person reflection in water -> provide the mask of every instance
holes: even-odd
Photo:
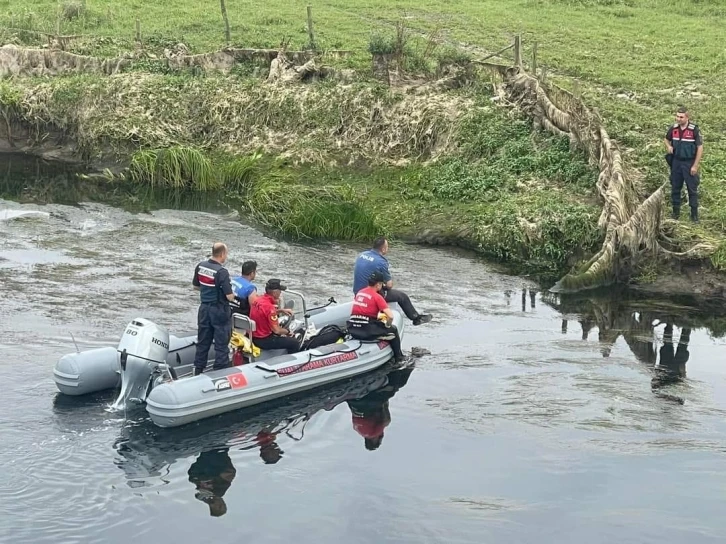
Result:
[[[276,442],[277,433],[273,433],[263,430],[258,433],[256,441],[260,448],[260,456],[265,464],[276,464],[281,459],[284,452]]]
[[[217,517],[224,515],[227,511],[227,506],[223,498],[235,478],[236,470],[228,453],[228,447],[202,452],[189,469],[188,473],[189,481],[195,485],[197,490],[194,497],[208,505],[211,516]]]
[[[686,375],[686,371],[685,367],[689,357],[688,344],[690,340],[691,328],[682,328],[677,348],[678,349],[674,349],[673,342],[673,325],[669,323],[665,326],[663,337],[663,345],[660,349],[660,361],[657,367],[654,369],[655,373],[651,382],[652,389],[657,389],[666,385],[677,383],[683,379]]]
[[[370,451],[378,449],[382,443],[385,429],[391,422],[391,416],[389,406],[389,401],[407,382],[414,368],[408,368],[392,372],[388,376],[388,383],[383,387],[378,389],[359,399],[346,401],[351,412],[353,427],[357,433],[363,437],[365,448]]]

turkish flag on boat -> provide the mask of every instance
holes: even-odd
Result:
[[[232,389],[242,388],[249,384],[244,374],[240,372],[238,373],[232,374],[226,377],[229,381]]]

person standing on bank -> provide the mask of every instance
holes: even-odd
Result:
[[[207,356],[213,341],[215,346],[215,361],[213,367],[215,371],[229,366],[229,343],[232,331],[231,314],[229,302],[234,300],[235,295],[232,290],[229,272],[224,266],[228,254],[227,247],[224,243],[218,242],[213,245],[211,258],[201,262],[196,266],[192,283],[195,289],[199,290],[201,302],[198,313],[198,329],[196,351],[194,362],[194,376],[203,373],[207,363]]]
[[[383,276],[384,285],[381,294],[388,303],[398,303],[405,314],[415,326],[430,322],[433,317],[429,314],[420,314],[414,307],[408,295],[404,292],[393,288],[393,281],[389,269],[389,263],[385,256],[388,251],[388,240],[384,237],[379,237],[374,241],[372,249],[365,251],[358,255],[354,268],[354,282],[353,289],[354,295],[369,285],[368,280],[373,272],[378,272]]]
[[[671,168],[673,219],[680,219],[681,191],[685,181],[691,211],[690,215],[691,221],[698,222],[698,186],[700,182],[699,168],[703,152],[702,138],[698,126],[690,122],[688,110],[682,107],[677,110],[676,117],[676,123],[670,127],[665,137],[665,143],[667,151],[667,159]]]

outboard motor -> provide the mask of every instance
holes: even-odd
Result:
[[[171,372],[166,362],[169,350],[169,333],[165,328],[143,318],[137,318],[130,322],[123,334],[117,349],[120,354],[121,372],[122,381],[120,394],[112,405],[111,410],[125,410],[144,402],[152,386],[164,371]]]

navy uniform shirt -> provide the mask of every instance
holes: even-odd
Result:
[[[229,304],[226,295],[233,293],[229,273],[226,268],[215,260],[209,258],[209,260],[201,262],[196,266],[192,283],[196,287],[200,287],[200,298],[202,303],[220,303]]]
[[[368,287],[368,279],[374,271],[380,272],[383,276],[385,283],[392,279],[388,267],[389,265],[387,259],[375,250],[369,250],[360,254],[356,260],[354,268],[354,279],[353,292],[356,293],[365,287]]]

